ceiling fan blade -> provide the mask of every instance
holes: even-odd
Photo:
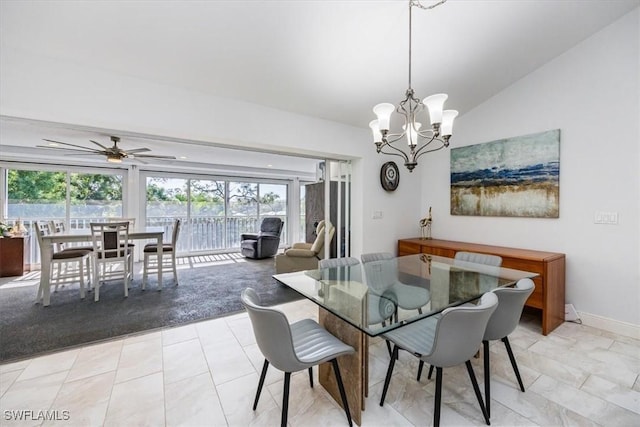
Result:
[[[130,156],[125,158],[128,160],[131,160],[139,162],[143,164],[147,164],[149,163],[144,161],[140,159],[139,159],[135,156]]]
[[[51,142],[53,143],[66,145],[79,148],[88,151],[93,151],[98,153],[102,153],[102,151],[91,148],[78,145],[74,144],[57,141],[52,140],[48,139],[42,139],[45,141]],[[54,148],[56,147],[51,147]]]
[[[102,152],[94,151],[96,152],[86,150],[72,149],[74,148],[59,147],[47,146],[37,145],[36,148],[41,148],[55,150],[62,150],[68,153],[87,154],[97,155],[98,154],[103,154]]]
[[[109,148],[100,143],[96,141],[92,140],[89,141],[97,145],[103,149],[105,150],[109,150],[107,149]]]
[[[177,159],[173,156],[154,155],[147,155],[141,154],[143,155],[137,155],[135,156],[136,158],[140,157],[147,158],[166,159]]]
[[[152,151],[148,148],[136,148],[138,149],[124,150],[127,154],[133,154],[143,152],[145,152]]]

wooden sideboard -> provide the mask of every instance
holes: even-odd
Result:
[[[398,256],[422,253],[453,258],[457,252],[461,251],[496,255],[502,257],[502,267],[534,272],[540,275],[533,279],[536,285],[535,291],[528,299],[525,305],[542,311],[542,332],[545,336],[564,322],[565,296],[565,254],[531,250],[434,239],[411,238],[398,240]]]

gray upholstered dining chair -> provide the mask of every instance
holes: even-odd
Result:
[[[512,333],[518,325],[523,309],[525,303],[527,299],[535,289],[535,283],[530,279],[526,278],[518,281],[514,287],[505,287],[496,289],[492,292],[498,297],[499,303],[498,307],[491,317],[488,323],[483,337],[484,361],[484,382],[486,406],[488,415],[490,416],[490,360],[489,341],[500,340],[504,343],[521,391],[524,392],[525,390],[517,365],[515,358],[508,339],[508,335]]]
[[[454,265],[460,265],[464,266],[466,263],[481,264],[492,267],[491,270],[498,270],[502,263],[502,258],[499,256],[489,254],[460,251],[454,255]],[[498,286],[498,278],[487,274],[481,274],[479,278],[478,277],[479,283],[478,284],[481,290],[488,292],[494,289]],[[420,381],[422,370],[423,370],[424,362],[420,360],[417,376],[417,380]],[[430,366],[428,378],[431,379],[434,367]]]
[[[487,254],[460,251],[455,254],[454,259],[460,261],[464,261],[479,264],[484,264],[484,265],[500,267],[502,263],[502,258],[499,256]]]
[[[483,295],[477,305],[466,305],[444,309],[440,316],[432,316],[387,333],[382,336],[394,343],[393,355],[390,361],[379,406],[383,406],[399,348],[415,355],[423,361],[436,367],[436,391],[434,405],[434,425],[439,427],[442,385],[442,370],[446,367],[450,367],[465,363],[477,399],[482,411],[486,424],[490,424],[489,419],[470,360],[476,352],[481,343],[489,319],[498,305],[498,298],[492,291]]]
[[[349,425],[353,424],[338,364],[337,357],[355,353],[354,349],[331,334],[313,320],[305,319],[289,325],[286,315],[279,310],[261,306],[259,297],[254,289],[246,288],[241,295],[241,300],[248,313],[252,325],[257,344],[265,358],[253,407],[256,410],[268,368],[270,364],[284,372],[284,390],[282,406],[281,426],[286,427],[287,423],[290,380],[291,373],[308,369],[309,373],[311,386],[313,387],[312,367],[322,363],[331,361]]]
[[[429,290],[424,287],[408,285],[400,281],[398,275],[397,260],[391,253],[381,252],[379,253],[370,253],[361,255],[366,282],[369,287],[383,297],[394,301],[398,307],[407,310],[417,310],[421,315],[423,307],[430,301],[430,295]]]

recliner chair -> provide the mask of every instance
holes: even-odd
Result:
[[[245,257],[255,259],[261,259],[271,257],[277,253],[280,241],[280,237],[283,229],[283,222],[280,218],[272,217],[265,217],[261,224],[259,233],[243,233],[240,238],[241,242],[241,252]]]
[[[292,247],[288,249],[282,254],[276,256],[275,261],[276,273],[285,273],[297,271],[318,269],[318,261],[324,257],[325,233],[325,220],[321,220],[316,227],[316,240],[312,243],[294,243]],[[331,242],[335,233],[335,227],[328,221],[328,242]]]

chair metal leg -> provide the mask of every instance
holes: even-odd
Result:
[[[418,370],[416,381],[420,381],[422,372],[424,365],[424,361],[422,360],[420,360]]]
[[[309,376],[310,386],[312,389],[314,385],[313,382],[313,369],[311,366],[308,370]]]
[[[265,359],[257,391],[254,402],[253,409],[255,411],[257,407],[259,399],[264,382],[268,368],[269,364],[268,360]]]
[[[434,372],[434,367],[432,364],[429,369],[428,375],[428,379],[431,379],[432,378],[433,370]]]
[[[490,358],[489,349],[489,342],[485,340],[483,342],[484,364],[484,377],[485,399],[485,403],[488,417],[490,417],[490,403],[491,399],[490,392],[490,363],[489,356]]]
[[[391,344],[389,340],[385,340],[385,341],[390,358],[392,355],[392,351]],[[383,327],[386,327],[386,321],[383,320],[381,323]]]
[[[282,405],[281,427],[287,427],[288,409],[289,392],[290,386],[290,382],[291,372],[285,372],[284,379],[284,389]]]
[[[385,342],[386,342],[387,349],[390,357],[392,357],[393,350],[392,352],[392,350],[390,341],[386,340]]]
[[[526,391],[525,390],[517,365],[516,361],[509,342],[508,337],[505,337],[501,339],[505,345],[510,360],[515,373],[517,378],[518,383],[522,392]]]
[[[340,372],[337,359],[335,358],[331,360],[338,385],[339,390],[348,421],[350,427],[352,427],[352,421],[348,403],[345,391]]]
[[[487,425],[490,425],[489,416],[483,401],[474,371],[470,361],[469,360],[465,362],[469,376],[471,380],[478,402],[480,406]]]
[[[392,356],[390,357],[390,361],[387,372],[384,385],[382,394],[380,402],[380,406],[383,406],[386,395],[392,374],[394,367],[398,354],[398,346],[394,345]]]
[[[441,367],[436,367],[436,391],[434,405],[434,422],[433,420],[434,427],[439,427],[440,417],[441,404],[442,384],[442,371],[443,371]]]

